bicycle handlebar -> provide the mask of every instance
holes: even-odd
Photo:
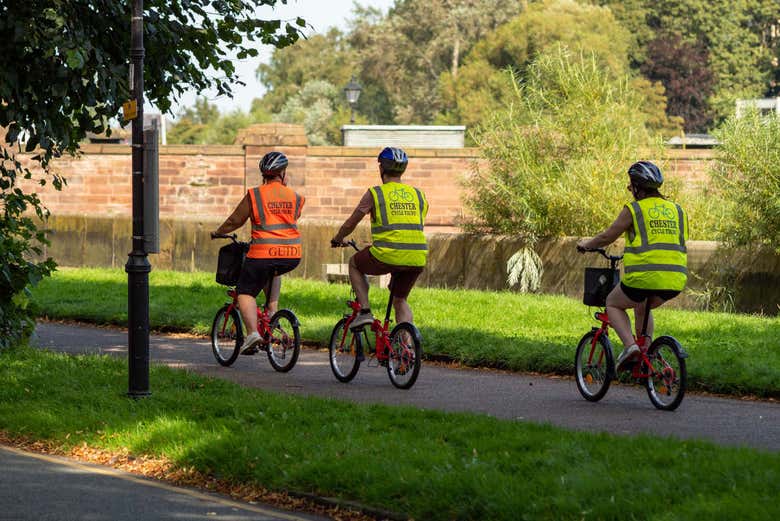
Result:
[[[234,242],[237,242],[237,234],[220,234],[212,233],[211,235],[211,239],[230,239]]]
[[[612,256],[608,254],[605,249],[601,248],[594,248],[592,249],[588,248],[584,248],[579,245],[576,247],[578,252],[582,253],[589,252],[593,252],[598,253],[608,260],[613,261],[621,260],[623,257],[623,255],[617,256]]]
[[[341,242],[343,243],[336,243],[338,242],[331,241],[331,247],[335,248],[338,247],[345,247],[350,246],[356,250],[356,251],[360,251],[356,244],[353,238],[352,240]]]

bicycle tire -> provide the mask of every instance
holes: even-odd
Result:
[[[673,411],[679,406],[683,399],[687,386],[687,370],[684,351],[677,340],[669,336],[661,336],[653,341],[648,350],[647,356],[650,360],[655,370],[655,376],[651,375],[645,381],[645,386],[649,397],[654,406],[660,410]]]
[[[291,310],[286,309],[282,309],[273,314],[269,322],[269,327],[271,334],[266,344],[268,360],[272,367],[279,372],[288,372],[295,366],[300,352],[300,339],[299,322],[296,316]]]
[[[602,399],[608,390],[615,373],[614,359],[611,344],[607,336],[603,333],[598,337],[597,344],[600,348],[598,352],[594,350],[591,357],[591,349],[596,331],[590,331],[583,336],[577,346],[575,356],[575,380],[580,393],[587,401],[596,402]],[[597,361],[595,365],[593,361],[597,356]],[[588,359],[592,360],[589,364]]]
[[[399,389],[410,389],[418,378],[421,366],[422,352],[420,331],[412,324],[405,321],[395,326],[389,336],[390,346],[390,352],[388,353],[387,368],[388,375],[392,384]],[[409,360],[410,355],[414,358]]]
[[[361,333],[348,330],[345,337],[343,331],[348,318],[341,318],[334,327],[329,340],[329,361],[331,369],[335,377],[342,383],[348,383],[355,377],[360,367],[361,362],[358,358],[358,353],[362,353],[362,346]],[[345,343],[340,342],[343,336]]]
[[[212,351],[216,359],[219,364],[226,367],[232,365],[238,357],[240,348],[243,342],[244,337],[243,332],[243,326],[238,309],[235,307],[231,310],[229,316],[225,316],[231,305],[225,304],[216,314],[212,325],[211,334],[211,339]]]

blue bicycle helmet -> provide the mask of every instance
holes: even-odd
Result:
[[[264,155],[259,164],[259,167],[262,174],[266,176],[272,176],[284,170],[288,165],[288,160],[284,153],[278,152],[271,152]]]
[[[663,183],[663,177],[659,168],[653,163],[649,161],[640,161],[631,165],[628,172],[631,182],[635,187],[645,189],[659,189]]]
[[[403,174],[408,164],[408,158],[406,154],[402,149],[393,147],[387,147],[382,150],[378,156],[378,160],[384,172],[390,174]]]

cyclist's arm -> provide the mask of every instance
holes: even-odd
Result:
[[[630,212],[627,207],[624,207],[614,222],[605,230],[592,238],[588,240],[582,240],[577,244],[583,248],[588,249],[602,248],[614,242],[633,225],[633,220]]]
[[[251,205],[248,193],[247,193],[233,212],[219,228],[213,233],[218,234],[228,234],[242,226],[250,216],[251,212]]]
[[[344,238],[351,234],[363,218],[372,211],[374,203],[373,202],[373,197],[368,190],[363,196],[355,209],[349,218],[346,220],[332,240],[339,243],[343,242]]]

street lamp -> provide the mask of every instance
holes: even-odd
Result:
[[[357,102],[361,93],[362,89],[361,85],[356,82],[354,75],[353,75],[349,83],[343,89],[345,93],[347,101],[350,106],[351,110],[351,118],[350,123],[353,124],[355,123],[354,114],[354,109]]]

